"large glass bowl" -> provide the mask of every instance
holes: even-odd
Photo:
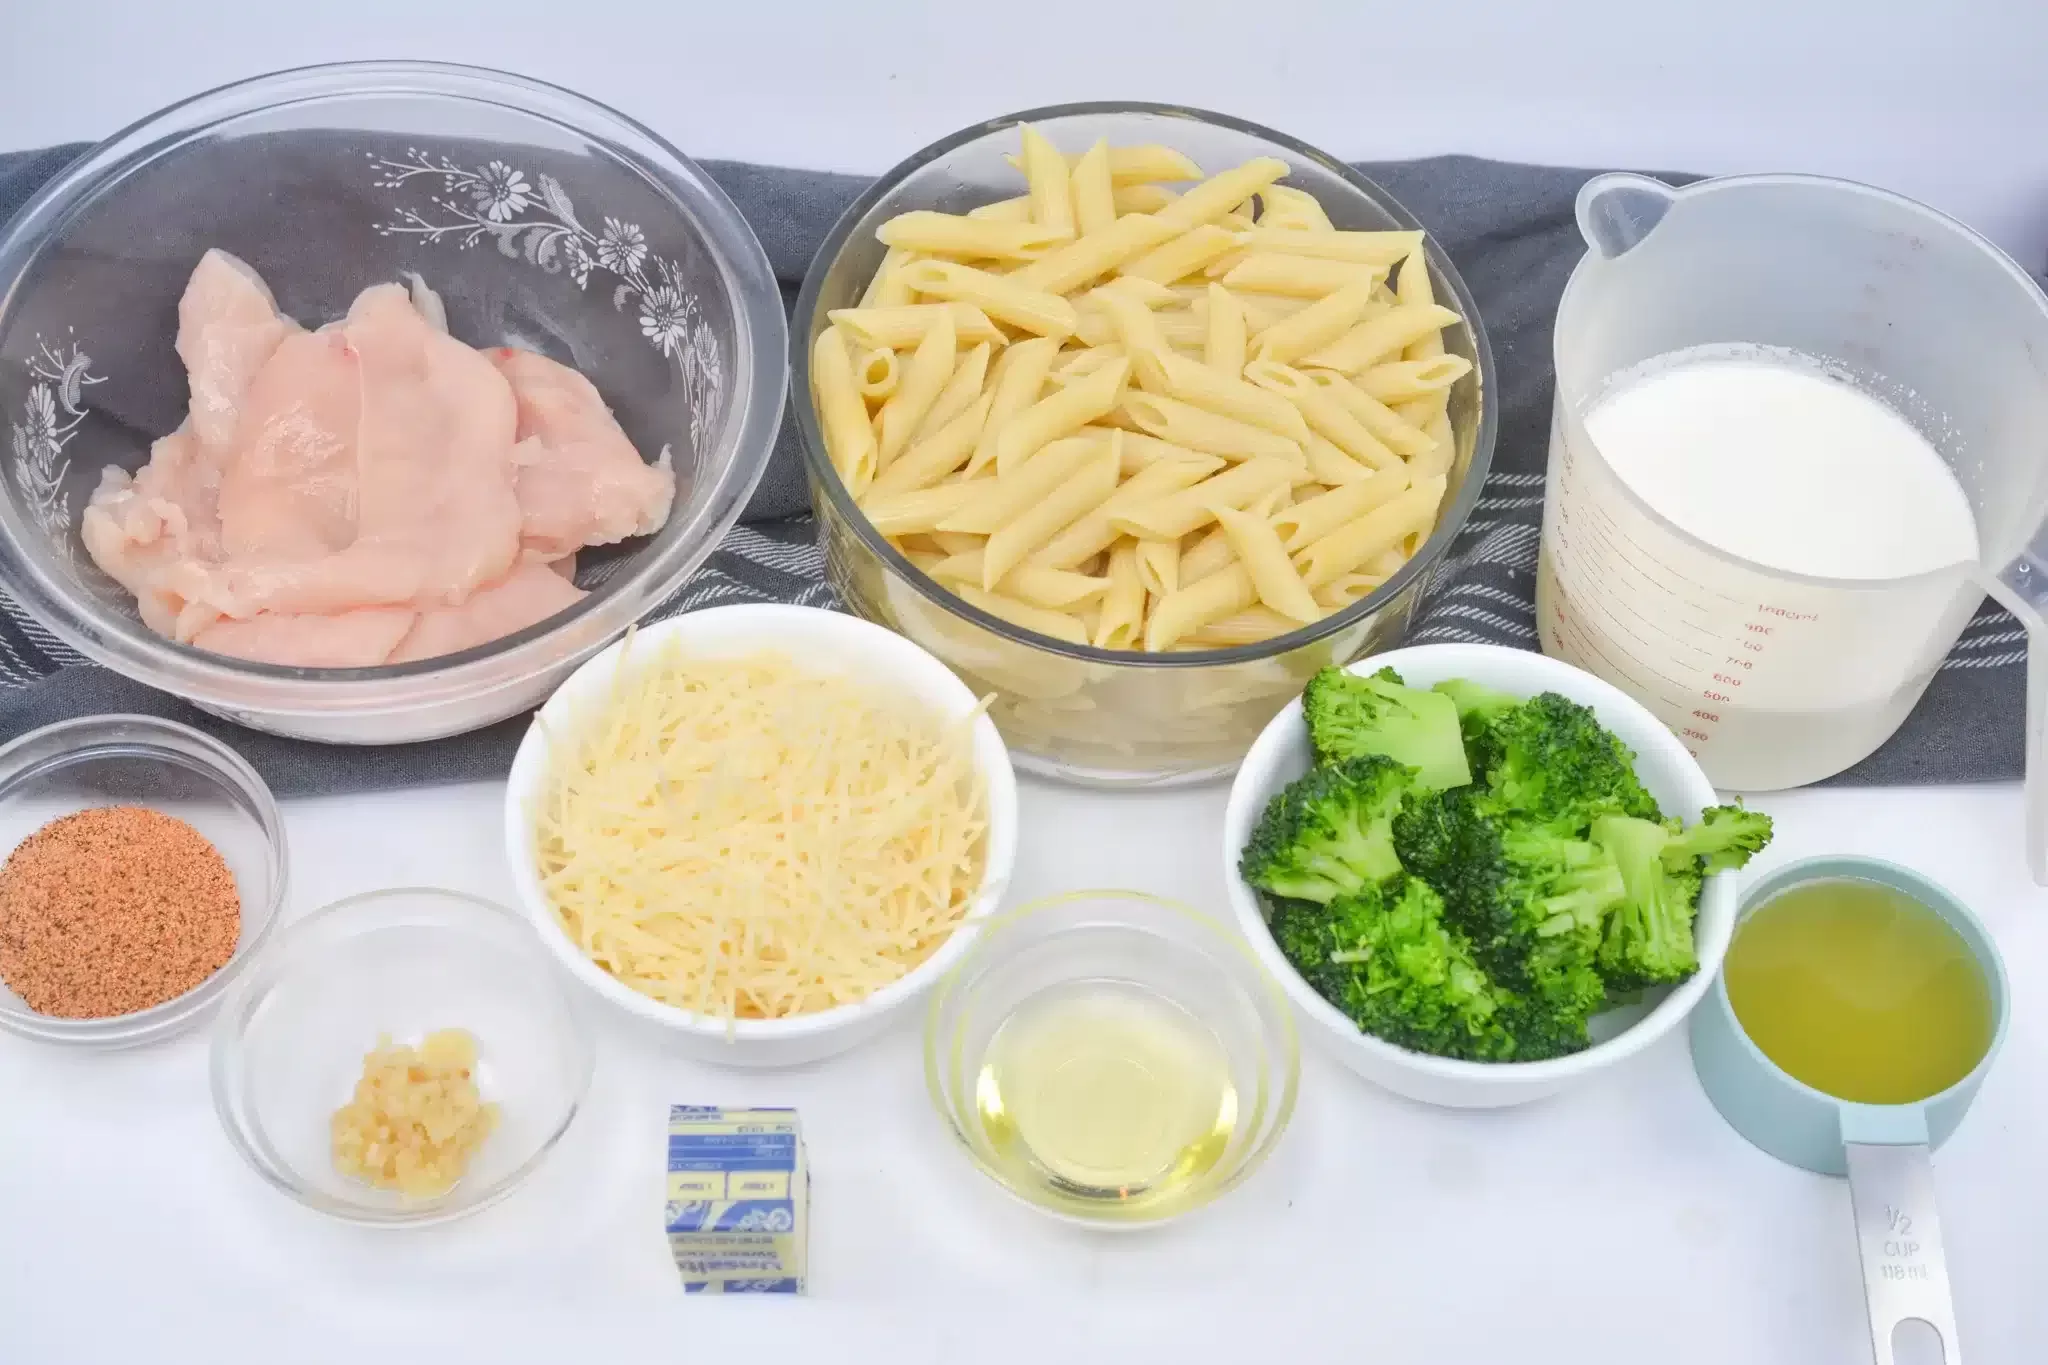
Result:
[[[1495,442],[1494,365],[1472,295],[1433,239],[1426,249],[1435,294],[1466,320],[1444,333],[1446,349],[1471,361],[1474,369],[1452,389],[1449,412],[1457,444],[1439,524],[1407,565],[1366,599],[1298,631],[1247,647],[1152,654],[1096,649],[1038,634],[973,607],[916,568],[865,521],[827,456],[810,390],[810,350],[831,309],[855,305],[885,253],[874,232],[887,219],[911,209],[964,210],[1021,192],[1021,177],[1003,158],[1017,150],[1017,125],[1029,122],[1070,155],[1105,137],[1112,145],[1163,142],[1213,172],[1259,156],[1278,156],[1294,168],[1283,183],[1313,193],[1339,229],[1415,229],[1420,223],[1377,185],[1334,158],[1279,133],[1228,117],[1162,105],[1103,103],[1056,106],[1002,117],[961,131],[924,149],[881,177],[840,219],[812,262],[797,304],[791,347],[798,420],[829,576],[850,609],[908,635],[994,699],[991,712],[1019,768],[1094,786],[1164,785],[1229,773],[1260,731],[1316,670],[1392,645],[1404,634],[1430,573],[1467,520],[1490,465]]]
[[[785,397],[785,322],[766,255],[735,207],[702,170],[651,131],[598,104],[547,85],[486,70],[412,63],[369,63],[292,70],[219,89],[156,114],[89,152],[50,182],[0,233],[0,421],[12,438],[0,452],[0,584],[65,642],[110,668],[255,728],[335,742],[390,743],[459,733],[535,706],[573,665],[669,596],[706,558],[740,513],[765,468]],[[668,448],[680,485],[671,519],[656,536],[579,557],[578,581],[591,595],[553,619],[476,649],[416,663],[363,669],[309,669],[252,664],[177,645],[145,629],[126,594],[91,563],[78,541],[78,517],[105,465],[136,469],[186,411],[185,373],[173,349],[178,296],[206,248],[221,247],[254,265],[288,313],[311,325],[339,316],[363,287],[416,271],[445,300],[452,332],[473,345],[522,344],[574,365],[593,381],[645,458]]]

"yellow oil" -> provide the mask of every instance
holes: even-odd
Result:
[[[1736,928],[1724,965],[1725,980],[1734,1014],[1749,1037],[1782,1070],[1817,1090],[1842,1099],[1873,1104],[1913,1103],[1937,1094],[1967,1076],[1993,1041],[1994,1019],[1991,992],[1982,966],[1961,935],[1939,914],[1890,886],[1854,879],[1830,879],[1794,886],[1752,911]]]
[[[1006,1019],[991,1039],[975,1084],[975,1107],[990,1153],[1011,1181],[1084,1215],[1162,1213],[1163,1206],[1188,1201],[1226,1152],[1239,1119],[1239,1100],[1226,1051],[1211,1030],[1179,1007],[1147,991],[1118,982],[1079,982],[1031,997]]]

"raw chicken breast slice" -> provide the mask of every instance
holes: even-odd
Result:
[[[358,528],[361,541],[418,548],[426,559],[426,574],[415,598],[419,606],[459,605],[482,585],[505,578],[518,556],[521,519],[510,456],[517,414],[509,384],[480,352],[436,330],[420,316],[403,286],[387,285],[365,290],[351,309],[345,334],[360,358],[363,392],[359,448]]]
[[[413,627],[418,614],[408,608],[378,607],[316,615],[260,614],[247,620],[219,620],[195,636],[191,642],[197,648],[252,661],[289,666],[328,668],[366,667],[384,664]]]
[[[410,635],[399,645],[389,661],[397,663],[449,654],[507,636],[554,615],[586,596],[547,564],[529,555],[502,582],[482,588],[461,605],[422,611]]]
[[[219,535],[214,513],[217,472],[184,427],[154,443],[150,461],[133,476],[116,467],[105,468],[80,521],[81,538],[90,557],[105,572],[136,598],[140,616],[151,629],[168,636],[189,603],[172,581],[180,565],[195,560],[212,560],[219,556]]]
[[[355,539],[344,547],[314,558],[238,557],[218,569],[192,565],[178,580],[183,592],[238,620],[262,613],[329,613],[367,606],[414,605],[424,608],[460,604],[481,586],[505,578],[519,555],[520,516],[510,459],[516,413],[508,384],[481,354],[435,330],[416,311],[404,287],[384,284],[363,292],[337,335],[356,365],[361,387],[355,455]]]
[[[199,261],[180,300],[176,350],[187,368],[191,397],[189,424],[201,445],[219,449],[231,443],[247,386],[285,337],[298,330],[296,323],[278,313],[273,295],[258,274],[244,262],[222,250],[209,249]]]
[[[356,355],[342,332],[319,331],[286,337],[249,386],[236,441],[220,481],[219,512],[222,542],[228,555],[297,560],[324,556],[346,548],[356,539],[357,441],[363,390]]]
[[[530,351],[498,347],[487,354],[510,384],[517,406],[517,437],[521,443],[516,478],[524,547],[548,558],[657,531],[667,520],[675,492],[675,477],[666,464],[648,465],[628,440],[594,386],[579,372]]]

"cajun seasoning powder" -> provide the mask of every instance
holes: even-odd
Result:
[[[47,1015],[81,1019],[108,1018],[153,1007],[187,992],[226,965],[238,942],[241,922],[237,883],[217,849],[190,825],[167,814],[139,807],[117,806],[85,810],[50,822],[19,845],[0,870],[0,977],[30,1008]]]

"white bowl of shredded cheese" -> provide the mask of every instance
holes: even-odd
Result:
[[[981,702],[948,668],[911,641],[853,616],[806,607],[742,604],[699,611],[642,627],[582,665],[540,711],[513,761],[504,810],[516,896],[548,947],[580,982],[631,1015],[664,1028],[679,1048],[703,1060],[744,1067],[794,1066],[838,1053],[877,1033],[964,954],[978,922],[996,909],[1014,866],[1018,799],[1009,754]]]

